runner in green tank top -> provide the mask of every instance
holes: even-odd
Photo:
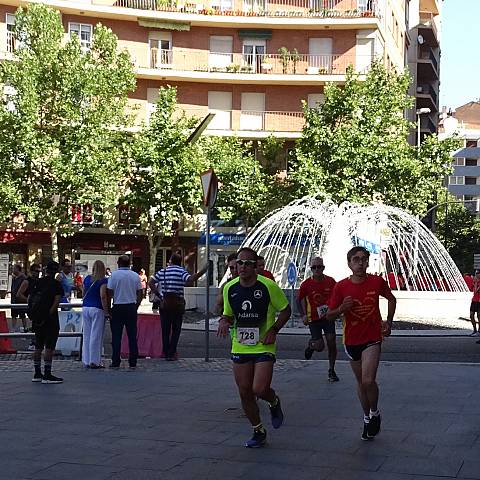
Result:
[[[246,247],[239,250],[237,264],[239,276],[226,284],[224,288],[224,311],[219,323],[217,336],[226,337],[232,327],[232,351],[233,371],[245,414],[251,423],[254,430],[252,438],[245,443],[246,447],[253,448],[260,447],[266,443],[266,431],[261,422],[256,398],[261,398],[269,403],[273,428],[279,428],[283,422],[283,414],[279,398],[271,387],[271,383],[276,350],[275,345],[276,335],[289,319],[291,311],[287,298],[275,282],[256,273],[257,253],[253,250]],[[276,312],[280,313],[275,321]]]

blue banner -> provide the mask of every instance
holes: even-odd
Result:
[[[245,239],[245,234],[238,234],[216,233],[211,233],[210,236],[210,245],[239,246],[242,244]],[[202,233],[197,244],[201,245],[205,245],[206,241],[206,237],[205,233]]]

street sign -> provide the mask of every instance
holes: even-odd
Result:
[[[292,262],[290,262],[287,268],[287,277],[288,283],[292,286],[294,286],[296,282],[297,278],[297,270],[296,265]]]
[[[480,254],[475,254],[473,255],[474,259],[474,269],[480,269]]]
[[[218,179],[212,168],[201,174],[202,187],[203,191],[203,202],[206,207],[211,208],[214,206],[216,200],[218,189]]]

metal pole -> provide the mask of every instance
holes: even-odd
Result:
[[[420,118],[420,114],[417,114],[417,149],[420,150],[421,136],[421,131]]]
[[[210,311],[209,313],[210,305],[210,299],[209,295],[210,285],[210,240],[211,218],[211,207],[207,207],[207,215],[206,238],[206,252],[207,268],[206,277],[206,301],[205,324],[205,362],[209,362],[209,329]]]

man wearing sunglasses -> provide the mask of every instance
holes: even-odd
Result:
[[[380,358],[382,338],[390,335],[396,305],[396,301],[386,281],[380,276],[367,274],[370,253],[363,247],[358,246],[351,248],[347,254],[348,266],[352,272],[351,276],[337,283],[330,298],[328,305],[327,319],[332,320],[343,314],[344,318],[344,345],[346,353],[350,359],[351,367],[356,378],[359,399],[364,413],[362,440],[370,440],[380,432],[381,418],[378,408],[379,389],[376,380],[376,376]],[[388,302],[387,320],[382,322],[379,306],[379,296],[386,298]]]
[[[334,279],[324,274],[325,265],[322,258],[316,257],[311,260],[310,268],[312,273],[311,277],[302,282],[298,293],[297,300],[300,310],[303,314],[304,318],[304,323],[309,326],[311,334],[311,338],[304,354],[307,360],[311,359],[314,351],[322,352],[325,346],[322,333],[325,335],[328,351],[329,364],[328,379],[332,383],[340,380],[335,372],[335,363],[337,355],[335,325],[335,323],[327,320],[326,315],[328,308],[327,303],[336,283]]]
[[[238,276],[226,284],[224,290],[224,311],[219,323],[217,335],[224,338],[229,334],[229,329],[232,328],[232,351],[233,371],[244,411],[253,428],[253,436],[244,445],[249,448],[257,448],[266,444],[266,431],[262,423],[256,398],[264,400],[269,404],[272,426],[276,429],[282,425],[284,418],[279,398],[271,386],[276,349],[275,344],[277,334],[289,319],[291,310],[286,296],[274,281],[257,274],[257,255],[254,250],[244,247],[239,250],[237,260]],[[275,316],[276,312],[280,312],[276,320]]]

